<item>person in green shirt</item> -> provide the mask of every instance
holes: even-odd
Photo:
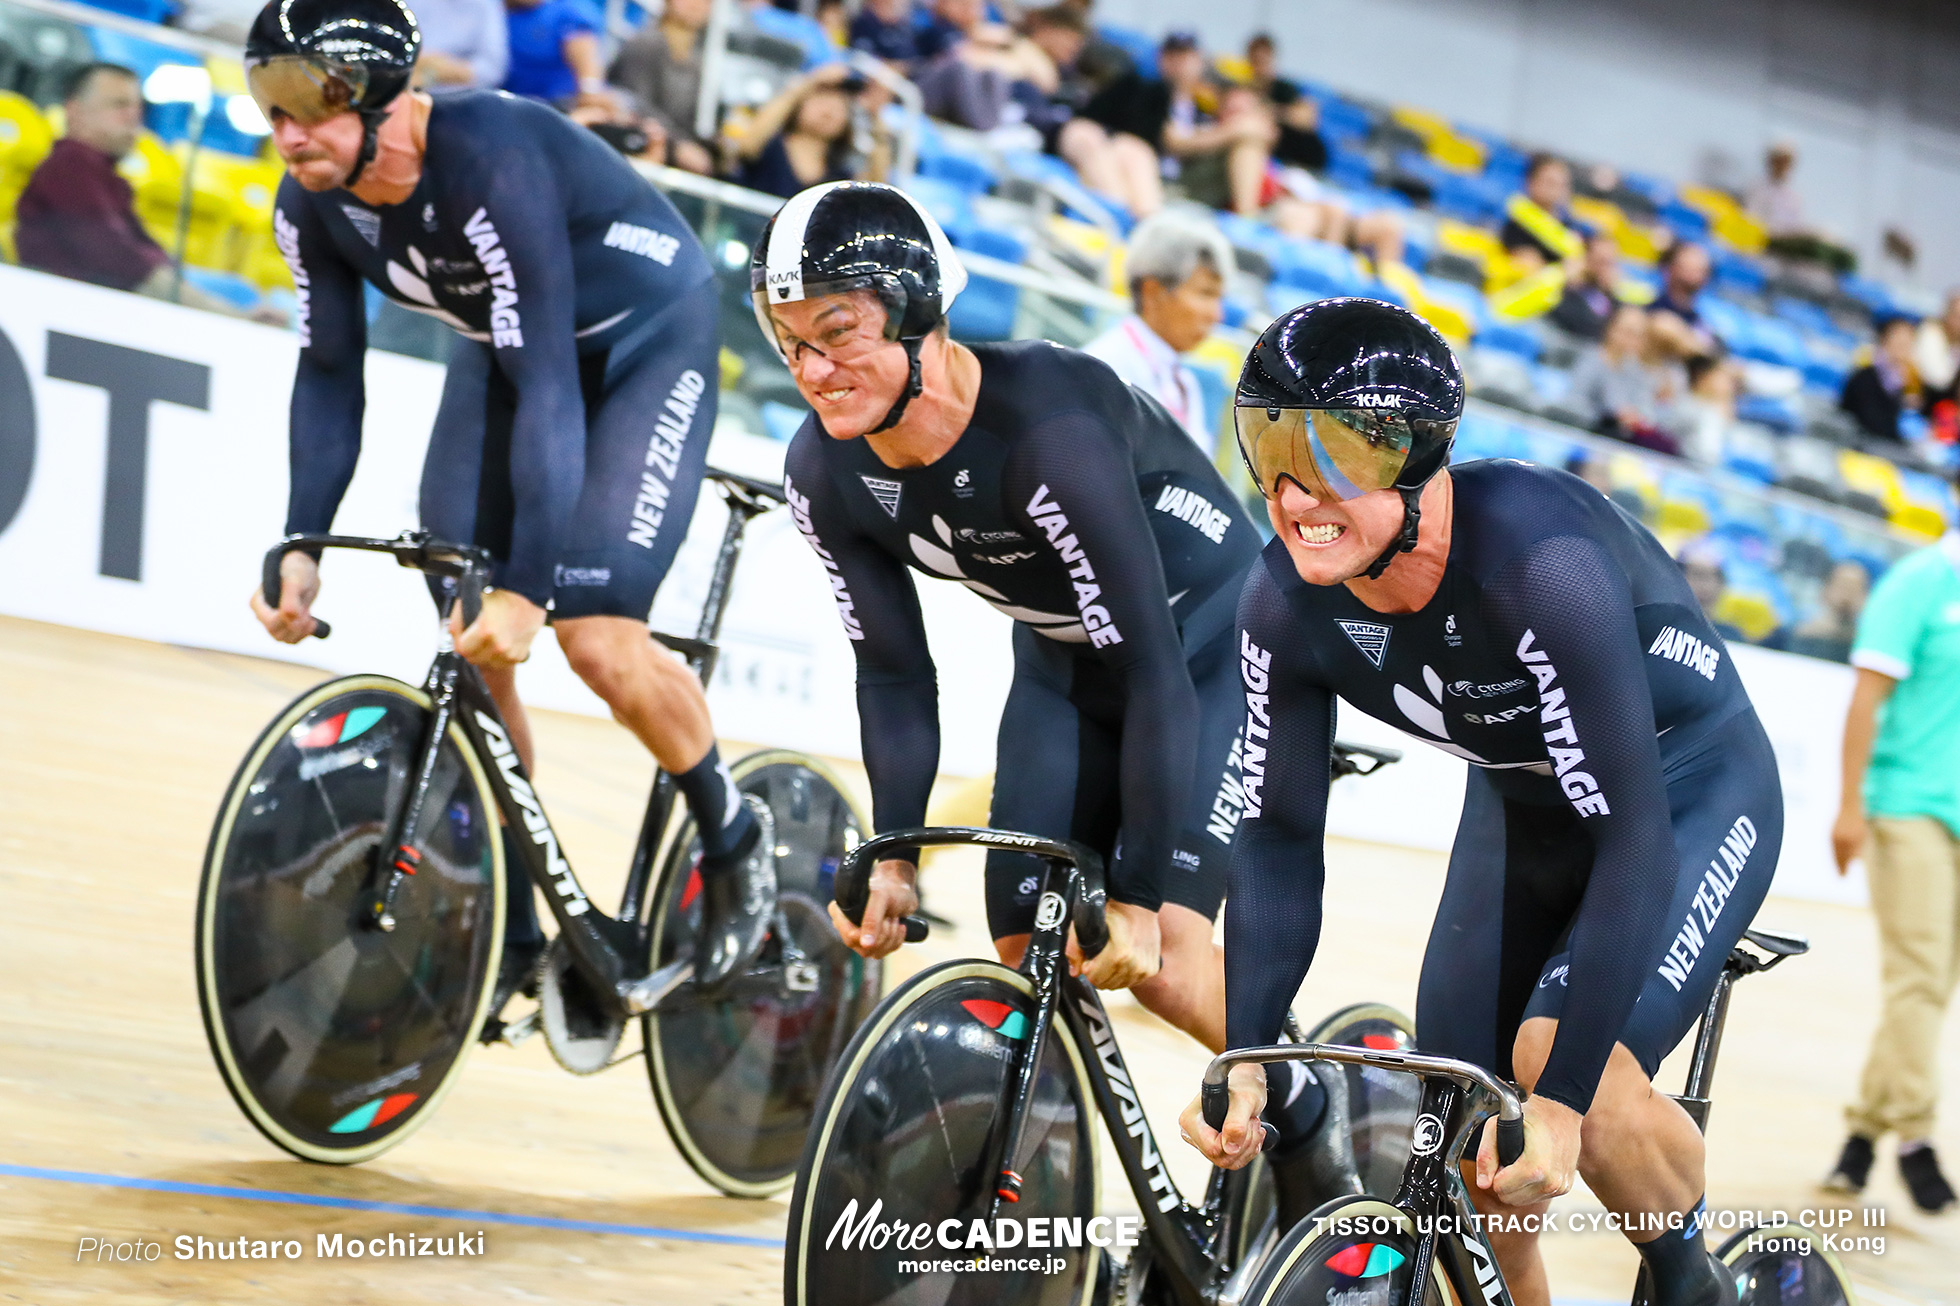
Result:
[[[1960,976],[1960,531],[1950,530],[1939,543],[1900,559],[1879,582],[1863,612],[1851,658],[1857,678],[1844,732],[1842,798],[1832,837],[1839,874],[1863,851],[1881,945],[1883,1009],[1861,1081],[1860,1099],[1846,1111],[1850,1135],[1825,1186],[1833,1191],[1859,1193],[1869,1177],[1876,1141],[1888,1131],[1899,1135],[1899,1169],[1917,1207],[1932,1214],[1955,1204],[1955,1193],[1940,1170],[1931,1140],[1936,1110],[1938,1039],[1947,1004]]]

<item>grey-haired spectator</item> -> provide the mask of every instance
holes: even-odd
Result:
[[[428,90],[500,87],[506,75],[509,55],[507,16],[501,0],[412,0],[411,8],[422,31],[423,45],[417,71],[420,80]]]
[[[1134,312],[1083,348],[1110,365],[1121,378],[1161,403],[1203,450],[1215,453],[1217,428],[1206,408],[1197,376],[1181,357],[1201,344],[1222,317],[1223,294],[1235,264],[1232,247],[1218,227],[1208,219],[1177,209],[1150,218],[1133,231],[1126,263]]]

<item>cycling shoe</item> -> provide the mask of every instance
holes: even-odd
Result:
[[[776,849],[773,813],[760,798],[745,793],[743,798],[756,820],[749,838],[738,852],[712,863],[704,858],[698,865],[702,888],[702,924],[696,942],[695,983],[703,988],[715,988],[749,966],[760,950],[773,923],[778,887],[775,867]]]

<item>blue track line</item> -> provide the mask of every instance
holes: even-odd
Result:
[[[782,1240],[681,1229],[525,1215],[502,1212],[370,1200],[294,1192],[164,1180],[0,1163],[0,1176],[4,1176],[92,1186],[405,1215],[486,1224],[494,1224],[780,1250]]]

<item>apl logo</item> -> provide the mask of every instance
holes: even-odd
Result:
[[[1354,1244],[1330,1256],[1324,1263],[1326,1267],[1343,1276],[1354,1278],[1370,1278],[1390,1273],[1405,1263],[1405,1256],[1387,1244],[1362,1242]]]
[[[333,715],[310,726],[296,727],[293,732],[294,744],[303,749],[325,748],[354,739],[369,730],[386,715],[386,707],[366,706]]]
[[[970,999],[961,1001],[961,1006],[976,1019],[1005,1038],[1019,1040],[1026,1036],[1029,1024],[1025,1015],[1007,1003],[983,999]]]

